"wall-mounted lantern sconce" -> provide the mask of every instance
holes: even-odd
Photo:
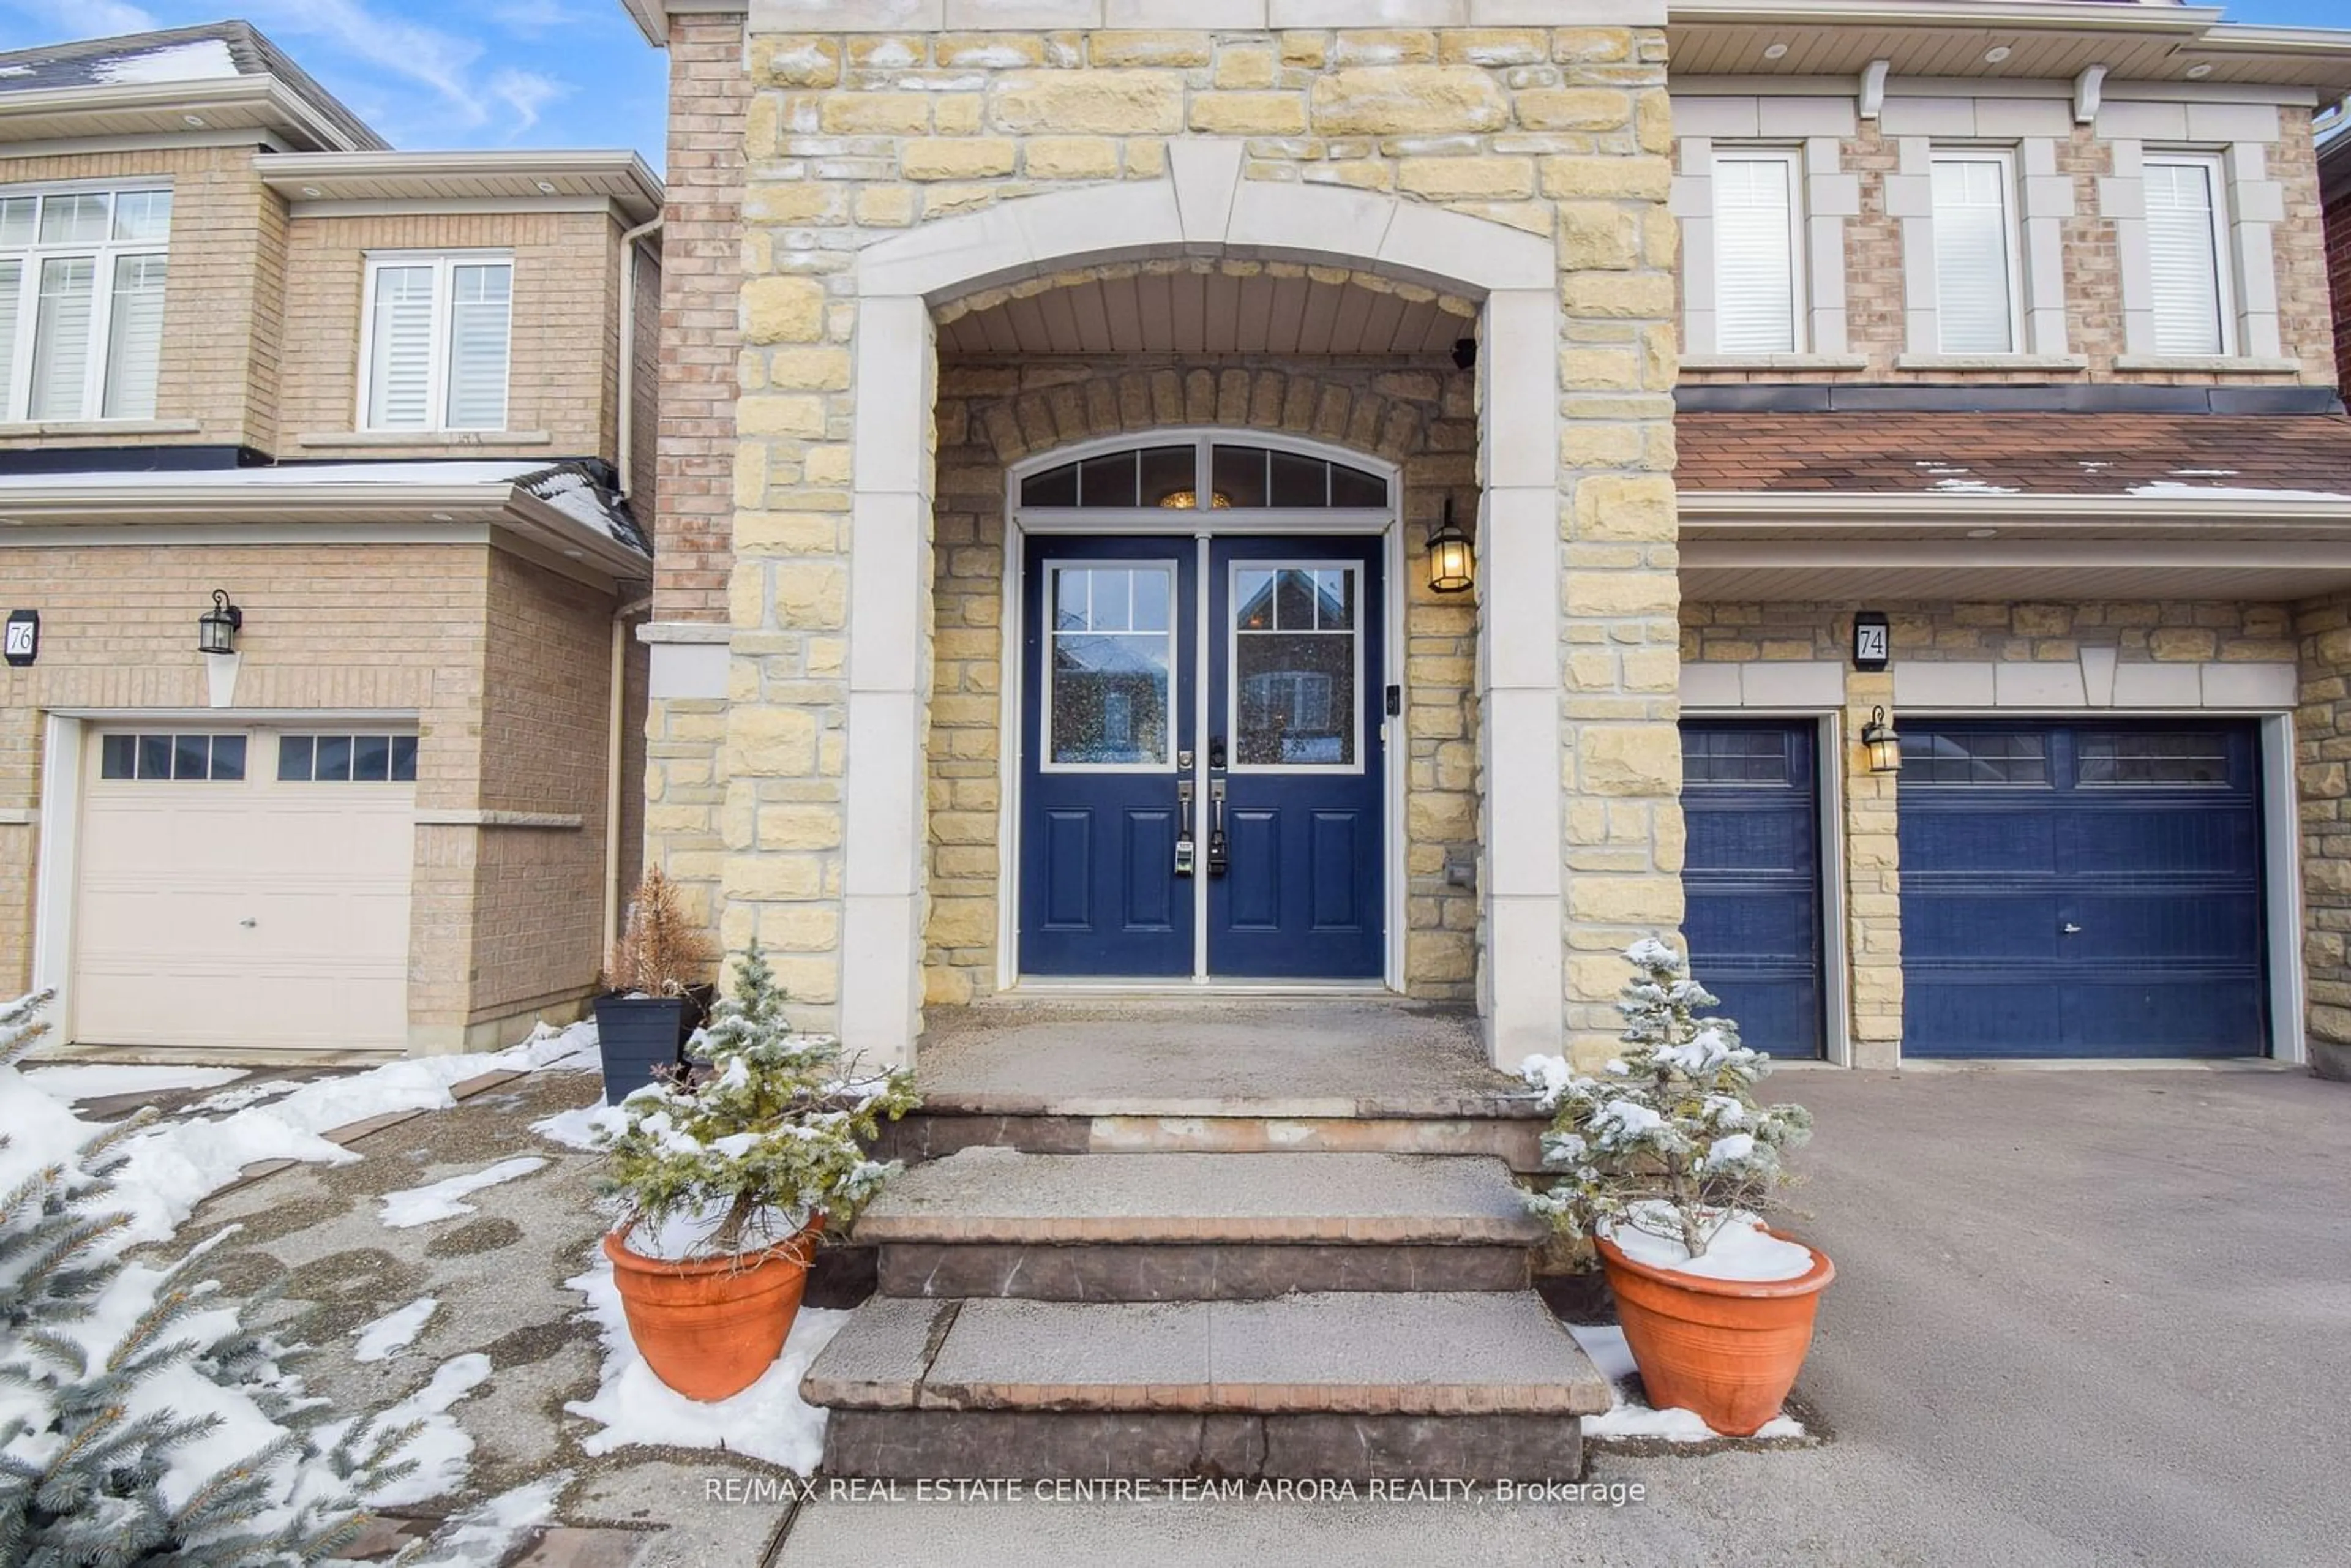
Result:
[[[1867,672],[1884,671],[1890,662],[1890,629],[1887,616],[1882,612],[1862,611],[1855,616],[1853,631],[1853,664],[1857,670]]]
[[[1470,541],[1454,520],[1452,498],[1446,497],[1441,522],[1428,538],[1430,588],[1437,593],[1454,593],[1468,591],[1474,581],[1474,555]]]
[[[201,615],[199,622],[199,649],[205,654],[232,654],[235,653],[235,634],[242,627],[244,617],[242,610],[231,601],[225,591],[216,589],[213,592],[214,608]]]
[[[1861,738],[1869,754],[1869,770],[1875,774],[1897,774],[1901,768],[1900,737],[1887,720],[1885,707],[1881,706],[1873,708],[1871,719],[1864,727]]]

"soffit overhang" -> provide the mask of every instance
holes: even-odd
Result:
[[[2117,4],[2111,0],[2007,0],[1959,5],[1926,0],[1746,0],[1739,4],[1675,5],[1667,26],[1673,78],[1855,78],[1881,59],[1893,78],[2035,81],[2070,78],[2095,66],[2104,66],[2110,89],[2126,81],[2304,89],[2322,100],[2351,94],[2351,31],[2226,24],[2218,7]],[[1782,57],[1767,60],[1763,51],[1775,44],[1787,46]],[[1996,63],[1984,57],[1998,47],[2009,52]],[[2195,79],[2187,75],[2196,67],[2210,68]]]
[[[660,214],[664,200],[663,183],[636,153],[622,150],[577,151],[367,152],[256,155],[254,164],[264,183],[289,203],[368,204],[390,202],[445,202],[537,204],[545,201],[600,200],[609,202],[617,214],[633,226]]]

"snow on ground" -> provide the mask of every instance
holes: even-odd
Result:
[[[475,1206],[461,1201],[469,1195],[533,1173],[548,1163],[538,1156],[524,1156],[502,1161],[478,1171],[455,1176],[421,1187],[395,1191],[381,1197],[382,1224],[393,1228],[407,1228],[476,1212]]]
[[[590,1400],[567,1403],[567,1412],[587,1417],[603,1428],[582,1438],[583,1450],[597,1456],[631,1444],[724,1449],[779,1464],[805,1476],[820,1461],[825,1414],[801,1401],[798,1388],[809,1364],[851,1315],[849,1312],[801,1307],[779,1356],[758,1382],[727,1400],[707,1403],[692,1400],[666,1387],[644,1363],[630,1334],[610,1263],[599,1247],[588,1271],[564,1282],[587,1296],[587,1312],[600,1326],[604,1355],[598,1391]]]
[[[531,1132],[558,1144],[575,1150],[592,1151],[598,1147],[594,1135],[600,1129],[617,1133],[624,1124],[620,1110],[599,1102],[552,1115],[531,1124]]]
[[[412,1568],[475,1567],[503,1563],[528,1531],[553,1520],[558,1498],[573,1478],[573,1471],[563,1469],[502,1493],[452,1517],[427,1542],[421,1556],[404,1560]]]
[[[180,1114],[188,1115],[223,1113],[238,1110],[290,1093],[302,1087],[304,1081],[299,1079],[285,1079],[242,1084],[211,1094],[181,1108]]]
[[[325,1132],[391,1112],[445,1109],[455,1104],[449,1087],[488,1072],[597,1068],[599,1062],[593,1023],[580,1023],[559,1031],[543,1024],[528,1040],[504,1051],[405,1059],[361,1073],[311,1080],[273,1103],[251,1105],[216,1120],[192,1116],[169,1121],[130,1140],[110,1201],[132,1216],[120,1239],[122,1245],[166,1239],[207,1196],[232,1183],[249,1164],[275,1159],[346,1165],[360,1157],[323,1137]]]
[[[1678,1408],[1656,1409],[1626,1391],[1637,1370],[1622,1329],[1616,1326],[1569,1324],[1569,1332],[1614,1391],[1614,1403],[1610,1411],[1581,1418],[1585,1437],[1653,1438],[1679,1442],[1712,1441],[1721,1438],[1693,1411]],[[1802,1437],[1807,1434],[1800,1422],[1782,1413],[1752,1435],[1759,1438]]]
[[[100,1063],[71,1063],[50,1066],[32,1066],[26,1073],[37,1088],[63,1102],[74,1103],[120,1095],[216,1087],[248,1076],[246,1069]]]
[[[436,1297],[423,1297],[363,1325],[355,1333],[357,1343],[351,1359],[358,1363],[381,1362],[408,1347],[429,1322],[439,1306]]]
[[[488,1355],[468,1352],[442,1364],[424,1385],[373,1417],[380,1431],[392,1432],[416,1422],[421,1429],[399,1453],[419,1464],[414,1471],[375,1490],[362,1500],[370,1508],[383,1509],[415,1503],[455,1490],[465,1480],[475,1443],[450,1412],[452,1406],[488,1380],[493,1367]],[[321,1447],[330,1447],[348,1432],[349,1421],[320,1427]]]

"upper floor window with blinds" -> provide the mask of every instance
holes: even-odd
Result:
[[[1931,162],[1931,194],[1938,352],[1949,356],[2004,355],[2019,351],[2018,302],[2021,293],[2021,268],[2012,197],[2013,170],[2009,153],[1998,150],[1936,151]]]
[[[1802,220],[1797,152],[1775,149],[1716,150],[1711,180],[1715,249],[1716,351],[1727,355],[1790,354],[1802,351],[1801,243]]]
[[[2225,225],[2220,158],[2209,154],[2148,152],[2143,162],[2146,222],[2155,348],[2159,354],[2193,357],[2220,357],[2231,353],[2231,309],[2223,233]]]
[[[162,326],[172,192],[165,188],[81,189],[47,192],[0,192],[0,367],[7,375],[0,418],[17,421],[143,420],[154,417]]]
[[[371,256],[367,265],[367,308],[362,347],[361,428],[369,430],[503,430],[507,424],[513,268],[510,257],[475,255],[424,256]]]

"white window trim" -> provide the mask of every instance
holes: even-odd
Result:
[[[2026,277],[2023,262],[2022,194],[2015,152],[2010,148],[1938,145],[1930,150],[1928,172],[1931,183],[1934,165],[1946,162],[1989,162],[2001,169],[2003,191],[2003,243],[2007,270],[2011,343],[2004,354],[1981,356],[1987,358],[2029,357],[2025,293]],[[1933,267],[1937,340],[1924,351],[1947,357],[1958,351],[1944,348],[1939,267]],[[1931,225],[1933,222],[1931,191],[1928,197]]]
[[[515,289],[514,253],[501,250],[413,251],[366,252],[361,295],[357,405],[353,432],[428,435],[454,431],[503,431],[513,423],[513,371],[512,342]],[[506,345],[507,382],[504,417],[493,425],[460,426],[448,423],[446,403],[452,347],[454,297],[453,268],[461,266],[502,266],[507,269],[509,306]],[[368,418],[373,388],[378,278],[383,270],[430,266],[434,270],[431,367],[428,382],[429,421],[422,425],[376,425]]]
[[[1239,578],[1243,570],[1343,570],[1353,580],[1356,624],[1342,632],[1337,629],[1309,628],[1308,635],[1348,635],[1352,644],[1353,689],[1351,707],[1353,763],[1340,764],[1249,764],[1229,760],[1227,772],[1236,775],[1259,774],[1274,778],[1316,775],[1362,777],[1366,769],[1364,724],[1364,612],[1368,603],[1364,568],[1361,562],[1326,559],[1234,559],[1228,563],[1225,627],[1226,708],[1223,729],[1237,754],[1238,748],[1241,685],[1239,653],[1241,642]],[[1249,635],[1277,635],[1295,629],[1270,629]]]
[[[2231,254],[2231,184],[2224,155],[2216,150],[2148,149],[2141,158],[2142,182],[2146,167],[2157,165],[2194,165],[2207,170],[2211,195],[2210,240],[2214,257],[2220,347],[2219,354],[2211,356],[2177,354],[2151,343],[2150,351],[2166,359],[2231,360],[2239,355],[2239,299]],[[2156,306],[2151,252],[2147,255],[2147,304],[2151,315]]]
[[[1180,706],[1184,700],[1179,612],[1182,563],[1172,558],[1134,559],[1090,558],[1056,559],[1046,563],[1040,612],[1042,620],[1040,680],[1040,772],[1049,774],[1101,775],[1173,774]],[[1167,649],[1168,693],[1161,752],[1157,758],[1137,763],[1061,762],[1052,758],[1053,672],[1054,639],[1063,633],[1053,623],[1058,575],[1068,570],[1131,570],[1144,568],[1161,568],[1166,572],[1169,596],[1169,624],[1163,632],[1112,632],[1108,635],[1161,636]]]
[[[1784,352],[1798,357],[1811,354],[1812,287],[1807,239],[1809,208],[1804,152],[1801,147],[1782,144],[1716,143],[1711,149],[1708,165],[1709,183],[1719,190],[1711,171],[1724,162],[1774,162],[1785,166],[1787,176],[1791,292],[1789,301],[1792,348]],[[1719,277],[1724,259],[1720,239],[1720,213],[1719,204],[1712,212],[1714,245],[1710,260],[1715,272],[1714,290],[1716,329],[1714,348],[1719,354]]]
[[[68,416],[37,416],[38,423],[139,425],[154,423],[153,414],[111,415],[105,414],[106,375],[112,357],[113,277],[116,261],[128,257],[162,256],[169,263],[169,237],[129,241],[41,243],[37,232],[26,246],[0,248],[0,262],[16,260],[22,263],[15,308],[16,329],[12,360],[4,367],[6,382],[0,385],[0,423],[36,423],[30,403],[42,263],[53,259],[91,257],[93,264],[90,350],[84,373],[81,413]],[[0,186],[0,199],[158,192],[173,194],[173,183],[168,177],[44,183],[40,184]]]

